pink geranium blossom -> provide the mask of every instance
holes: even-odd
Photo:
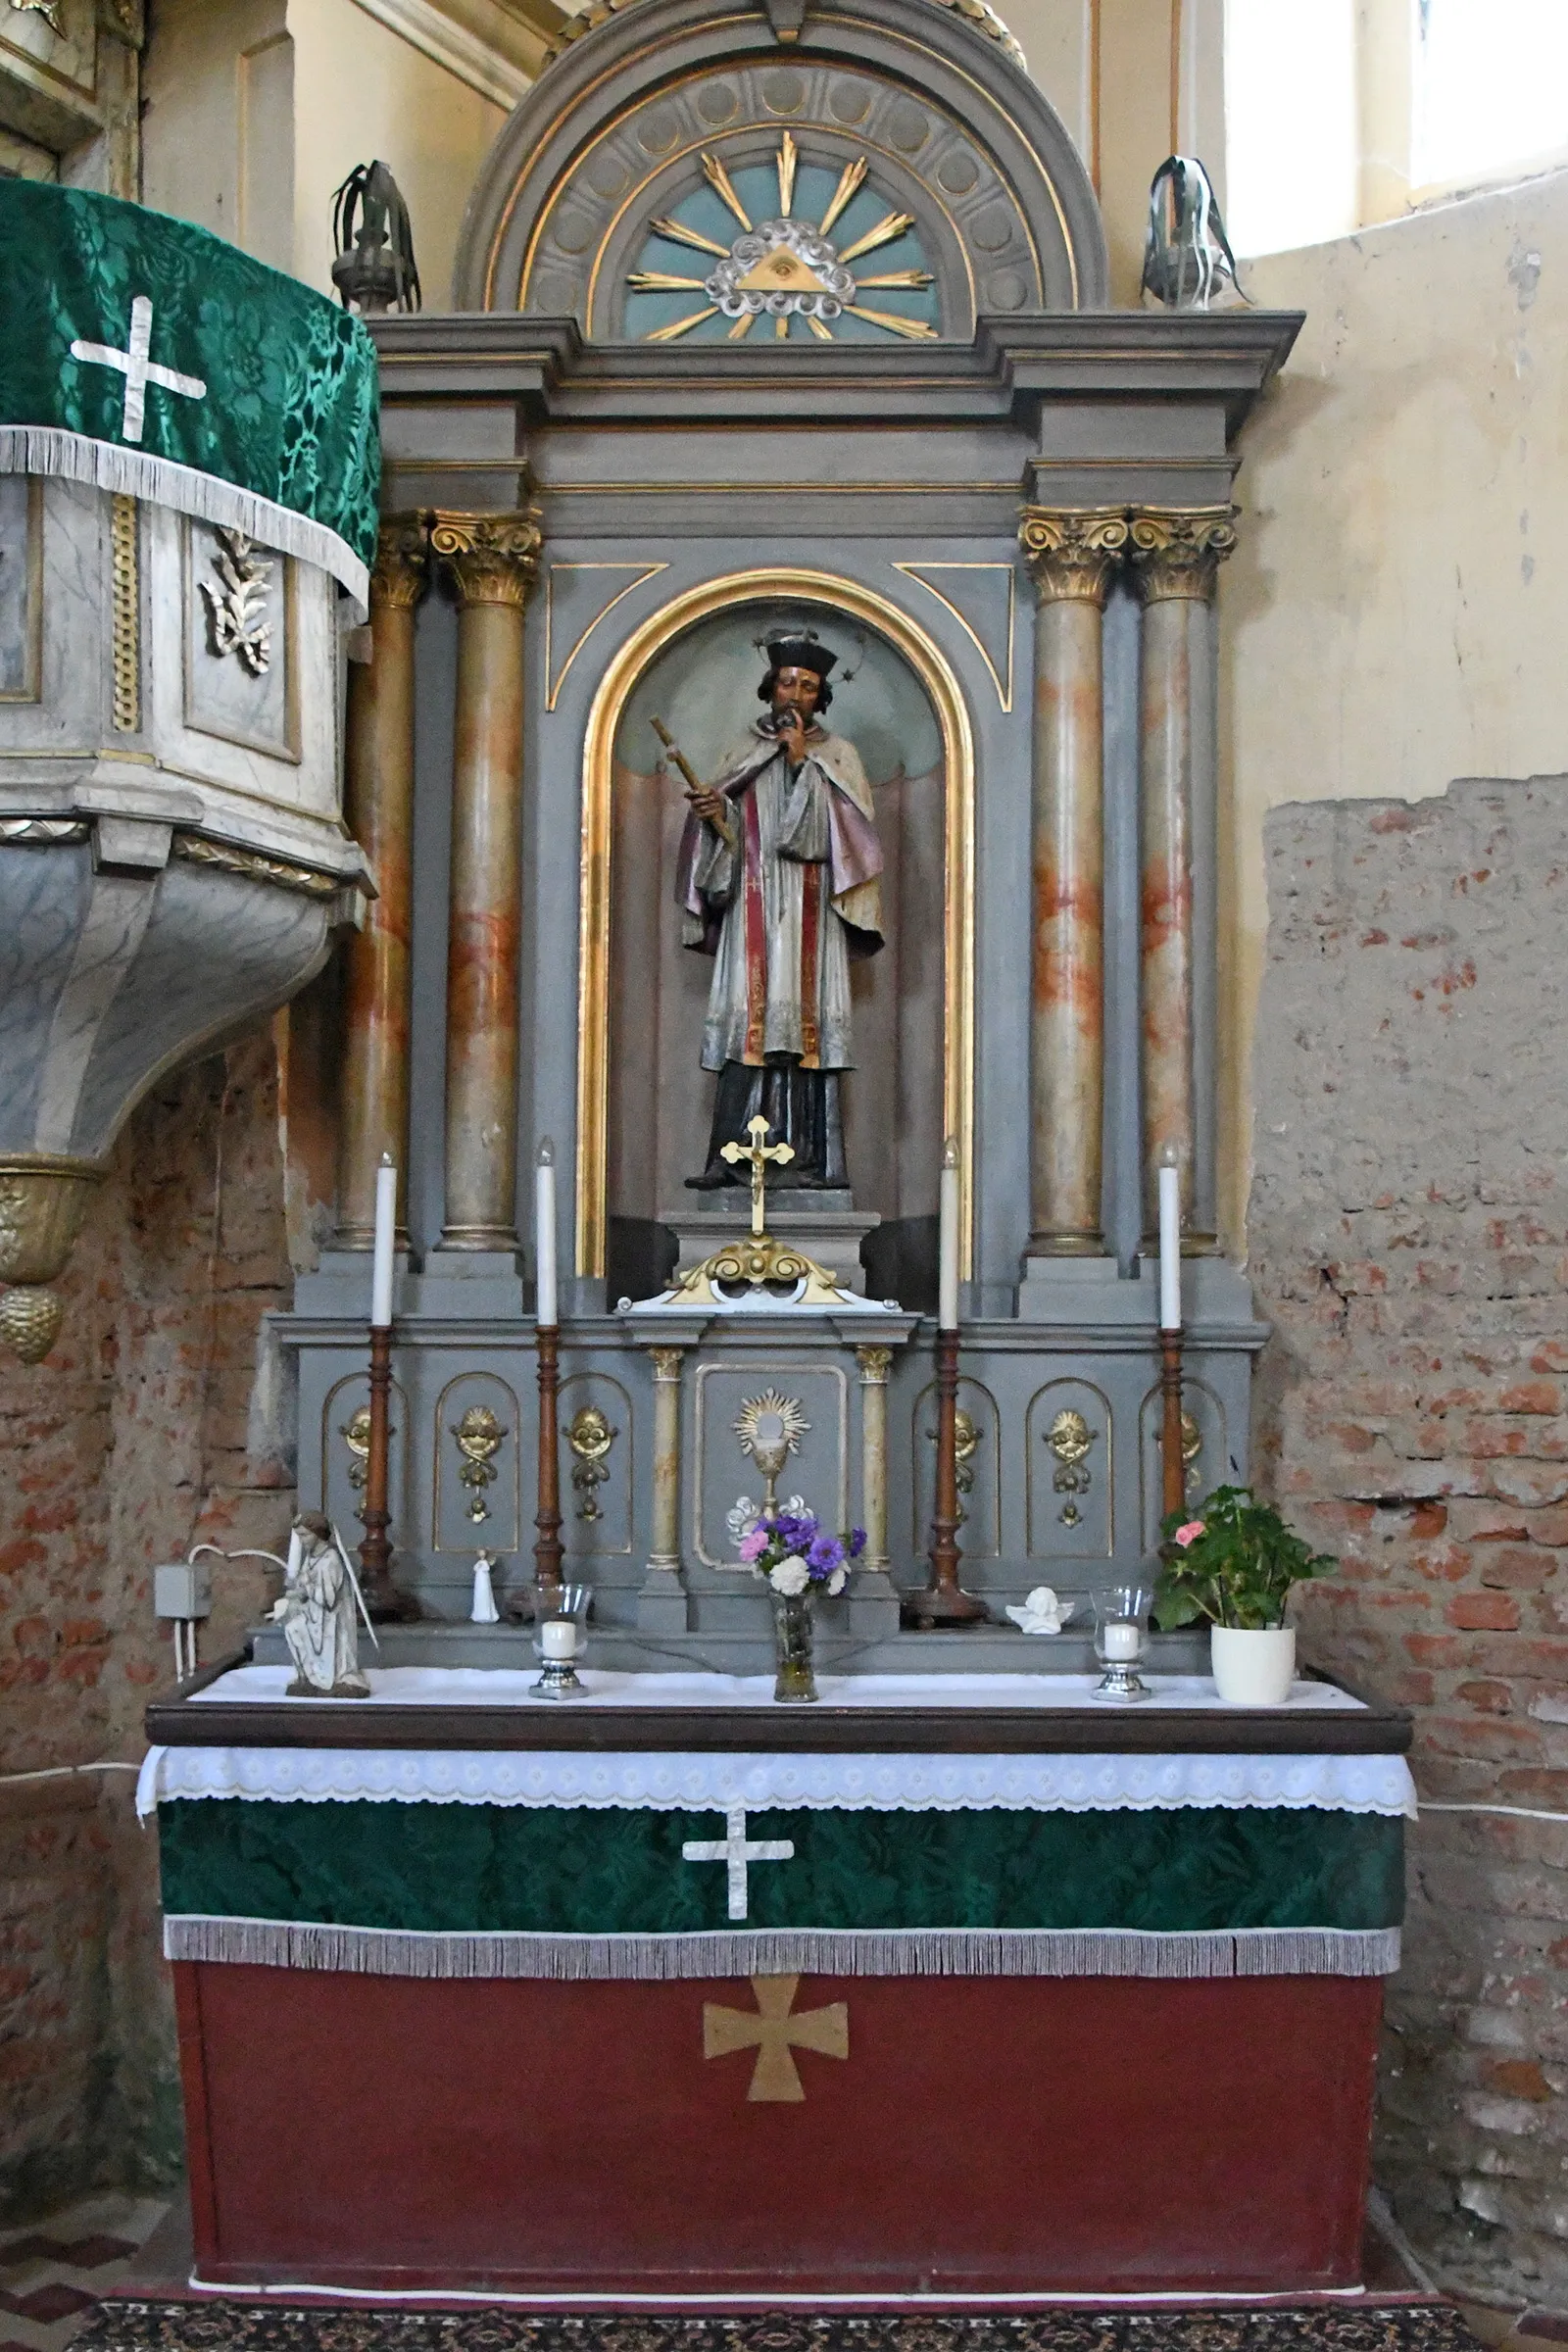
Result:
[[[1175,1531],[1174,1542],[1185,1549],[1206,1531],[1202,1520],[1194,1520],[1183,1525]]]

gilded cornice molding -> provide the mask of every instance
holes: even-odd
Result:
[[[1020,544],[1041,603],[1088,602],[1103,609],[1114,572],[1129,542],[1129,518],[1123,510],[1058,510],[1031,507],[1023,509],[1019,530]]]
[[[932,5],[940,6],[956,15],[1004,50],[1023,71],[1028,70],[1024,51],[1013,33],[987,0],[931,0]],[[565,47],[633,4],[633,0],[588,0],[588,4],[568,18],[545,49],[544,62],[549,63]]]
[[[1154,509],[1134,511],[1130,518],[1130,552],[1137,590],[1145,603],[1181,599],[1208,602],[1215,597],[1218,564],[1237,545],[1236,508],[1227,506],[1192,510]]]
[[[369,599],[371,610],[409,611],[417,606],[428,584],[428,560],[427,517],[421,513],[414,512],[382,515],[375,557],[370,576]]]
[[[436,510],[430,515],[429,544],[446,568],[463,606],[489,604],[524,608],[536,578],[543,540],[539,512],[531,509],[507,513],[467,514]]]

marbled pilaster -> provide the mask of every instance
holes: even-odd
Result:
[[[448,959],[444,1249],[485,1251],[514,1250],[518,1061],[524,611],[536,574],[542,537],[536,513],[474,514],[434,513],[429,541],[451,578],[460,605]]]
[[[1027,508],[1019,536],[1038,595],[1032,814],[1030,1258],[1092,1256],[1102,1254],[1102,1141],[1103,1097],[1103,801],[1102,615],[1111,578],[1128,537],[1128,521],[1120,511],[1062,511]]]
[[[415,635],[416,608],[427,584],[427,548],[422,515],[385,515],[370,583],[371,662],[349,668],[346,739],[346,819],[368,860],[377,888],[361,931],[350,935],[345,952],[344,1052],[338,1172],[338,1248],[368,1249],[373,1239],[375,1173],[384,1152],[407,1170],[412,927],[412,842],[415,759]]]
[[[1211,1170],[1200,1187],[1197,1154],[1200,1121],[1195,1090],[1196,956],[1194,922],[1194,833],[1198,799],[1213,803],[1212,744],[1207,745],[1201,774],[1197,770],[1195,713],[1205,689],[1196,664],[1211,660],[1212,634],[1202,625],[1216,589],[1218,564],[1237,544],[1232,508],[1149,510],[1131,516],[1131,548],[1135,579],[1144,608],[1140,701],[1142,855],[1141,889],[1142,1059],[1145,1226],[1150,1234],[1157,1229],[1157,1167],[1162,1150],[1174,1147],[1181,1165],[1184,1233],[1193,1248],[1212,1247],[1214,1235],[1194,1213],[1201,1192],[1205,1208],[1212,1196]],[[1201,1055],[1204,1071],[1212,1074],[1212,1051]]]
[[[680,1445],[680,1403],[684,1349],[662,1345],[649,1349],[654,1378],[654,1417],[651,1548],[638,1607],[639,1631],[652,1634],[685,1633],[688,1625],[688,1602],[682,1579],[679,1546]]]

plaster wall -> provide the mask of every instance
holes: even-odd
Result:
[[[1285,370],[1250,425],[1238,485],[1242,540],[1221,580],[1221,955],[1222,1219],[1227,1248],[1240,1253],[1252,1149],[1258,1001],[1267,918],[1262,841],[1269,810],[1291,802],[1392,795],[1419,802],[1465,775],[1527,776],[1568,766],[1568,719],[1560,693],[1561,620],[1568,580],[1568,416],[1560,360],[1568,319],[1568,172],[1558,172],[1314,248],[1273,256],[1243,270],[1254,302],[1306,311],[1306,322]]]

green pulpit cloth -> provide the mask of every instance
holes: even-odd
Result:
[[[329,571],[364,609],[377,535],[379,466],[377,361],[364,325],[329,300],[192,224],[104,195],[17,179],[0,179],[0,472],[50,474],[135,496],[232,529]]]

